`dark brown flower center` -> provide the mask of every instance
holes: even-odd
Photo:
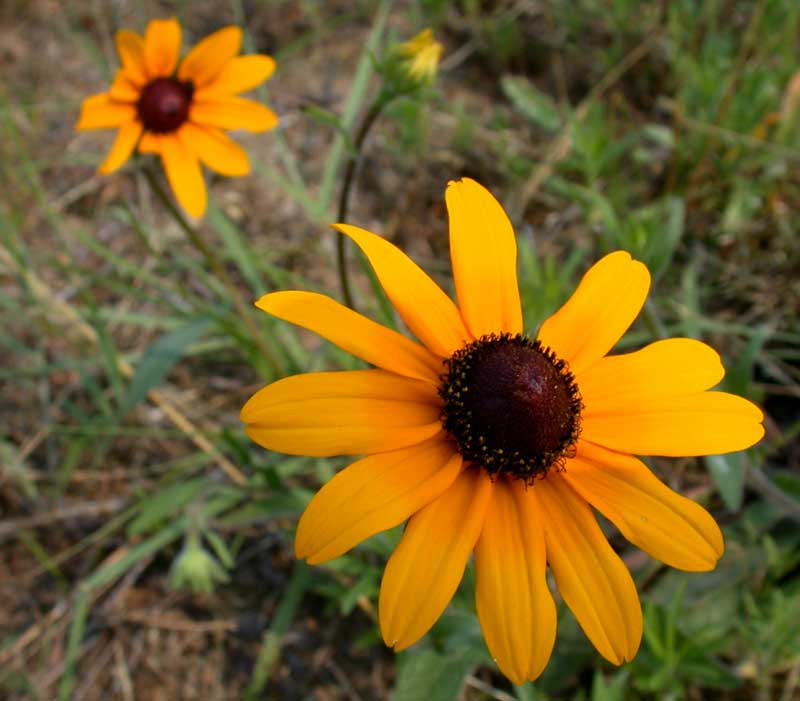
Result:
[[[146,130],[157,133],[166,133],[174,131],[187,120],[194,89],[191,82],[182,82],[174,78],[165,78],[161,77],[151,81],[143,89],[137,105],[138,114]]]
[[[576,382],[565,361],[558,359],[551,350],[525,336],[506,334],[485,336],[461,349],[445,362],[448,370],[442,377],[439,393],[444,401],[442,420],[444,427],[455,440],[464,458],[480,464],[494,477],[504,474],[532,483],[537,477],[544,477],[551,467],[558,469],[573,452],[580,430],[581,399]]]

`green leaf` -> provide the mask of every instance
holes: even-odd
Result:
[[[556,105],[550,96],[542,92],[524,77],[504,76],[501,80],[501,88],[516,109],[527,118],[534,123],[547,131],[554,132],[561,128],[563,121]]]
[[[272,618],[269,628],[264,635],[259,653],[255,662],[251,678],[244,695],[245,701],[258,701],[264,698],[263,691],[267,685],[276,664],[280,657],[283,644],[284,637],[289,629],[311,581],[310,569],[303,561],[297,561],[295,565],[290,579],[282,595]]]
[[[308,104],[303,107],[303,112],[314,121],[321,125],[330,127],[341,135],[345,139],[347,147],[353,154],[355,151],[347,129],[343,123],[339,115],[322,107],[312,104]]]
[[[214,531],[209,530],[204,532],[204,536],[214,551],[216,555],[225,568],[230,569],[234,566],[234,559],[225,541]]]
[[[208,329],[210,322],[206,319],[197,319],[190,322],[174,331],[159,337],[143,354],[121,404],[120,413],[123,416],[144,400],[150,390],[158,386],[181,358],[189,346]]]
[[[672,260],[679,244],[684,235],[685,225],[685,204],[682,198],[672,196],[656,204],[654,215],[653,228],[649,233],[643,258],[650,269],[654,279],[660,278]]]
[[[141,512],[128,526],[128,535],[135,536],[153,530],[168,518],[184,507],[198,495],[208,484],[204,478],[199,478],[190,481],[180,482],[161,489],[153,493],[148,493],[142,504]]]
[[[404,654],[404,662],[399,671],[394,690],[390,698],[391,701],[418,701],[423,698],[427,701],[451,701],[457,698],[464,679],[475,664],[473,655],[463,650],[444,655],[433,650],[427,649]]]
[[[611,677],[611,681],[607,683],[603,674],[600,670],[596,670],[593,681],[591,699],[593,701],[625,701],[627,686],[628,674],[624,671],[617,673]]]
[[[339,602],[342,614],[346,616],[350,614],[356,606],[360,597],[364,596],[366,597],[375,596],[379,590],[381,572],[375,569],[365,569],[356,582],[346,590]]]
[[[10,480],[13,487],[19,488],[26,498],[33,499],[38,496],[38,492],[31,468],[13,443],[0,438],[0,480],[5,481]]]
[[[238,267],[253,293],[259,297],[267,291],[267,287],[262,279],[255,263],[254,251],[249,247],[241,230],[217,207],[210,205],[208,209],[208,220],[214,228],[222,242],[226,252]]]
[[[728,508],[733,511],[737,511],[741,506],[744,492],[745,474],[746,467],[743,452],[729,453],[731,454],[706,456],[704,459],[707,467],[723,500]]]
[[[779,486],[784,492],[800,502],[800,476],[788,470],[783,470],[773,474],[773,482]]]
[[[734,363],[726,363],[727,369],[725,380],[725,389],[730,392],[747,396],[752,396],[751,382],[761,355],[764,344],[769,340],[772,334],[772,329],[767,326],[753,327],[753,333],[747,341],[745,348],[738,353]]]
[[[350,82],[350,88],[342,111],[341,122],[348,134],[354,126],[359,113],[369,93],[370,78],[374,72],[374,64],[372,56],[378,49],[390,13],[391,2],[383,0],[378,4],[372,26],[364,44],[354,73]],[[347,141],[340,132],[326,155],[317,198],[321,211],[327,212],[333,197],[339,175],[349,155]]]

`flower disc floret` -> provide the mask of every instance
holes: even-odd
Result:
[[[156,133],[168,133],[176,130],[187,120],[194,90],[193,84],[189,82],[182,82],[174,78],[157,78],[146,85],[143,89],[137,104],[137,110],[139,117],[147,130]]]
[[[566,363],[538,341],[519,334],[486,335],[459,350],[445,362],[448,370],[442,377],[439,393],[444,402],[442,421],[445,428],[455,440],[463,457],[479,464],[494,478],[505,475],[529,482],[545,476],[551,468],[561,469],[567,457],[572,457],[580,431],[581,399],[576,382]]]

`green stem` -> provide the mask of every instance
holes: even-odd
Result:
[[[346,223],[350,194],[353,186],[358,165],[361,159],[361,151],[366,138],[383,110],[391,100],[380,94],[364,117],[353,141],[353,151],[347,163],[338,205],[336,223]],[[346,305],[354,309],[354,305],[346,263],[346,237],[340,233],[337,237],[337,266],[341,290]]]
[[[153,190],[186,235],[190,241],[201,254],[206,262],[218,277],[225,287],[237,311],[246,325],[251,336],[275,375],[281,375],[281,366],[266,342],[227,270],[193,226],[186,219],[183,214],[163,188],[152,168],[145,166],[144,171],[147,179]]]

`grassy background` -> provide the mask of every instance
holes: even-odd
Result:
[[[798,228],[800,205],[800,5],[794,0],[645,0],[342,2],[74,2],[7,0],[0,5],[0,321],[0,699],[308,699],[481,700],[800,699],[800,301]],[[297,372],[358,366],[331,345],[250,309],[250,301],[272,289],[312,289],[337,294],[331,222],[348,153],[347,140],[379,87],[370,59],[429,25],[446,47],[440,78],[425,98],[394,103],[364,147],[348,220],[394,240],[450,289],[443,190],[447,180],[468,174],[488,186],[507,208],[517,228],[526,327],[530,332],[569,295],[581,273],[604,252],[623,246],[651,267],[655,284],[646,309],[619,349],[678,334],[705,339],[721,351],[729,372],[723,387],[761,403],[767,415],[765,440],[746,454],[650,462],[667,483],[709,507],[726,531],[727,552],[716,571],[704,575],[672,572],[608,533],[637,579],[645,610],[645,637],[637,659],[618,670],[601,661],[562,606],[554,659],[537,685],[514,688],[493,669],[475,620],[471,571],[447,613],[415,650],[395,656],[380,644],[374,613],[382,567],[399,533],[382,534],[328,565],[311,569],[293,561],[291,542],[298,515],[315,490],[345,461],[288,458],[261,450],[243,437],[237,410],[266,381]],[[118,27],[142,30],[149,18],[178,14],[187,45],[228,22],[244,25],[248,49],[276,55],[280,70],[258,95],[282,116],[279,131],[241,137],[255,168],[244,180],[209,178],[212,206],[198,229],[213,255],[200,255],[154,195],[136,164],[108,178],[94,175],[112,134],[72,132],[82,97],[104,90],[117,64],[112,37]],[[386,323],[395,323],[360,272],[356,280],[358,309]]]

